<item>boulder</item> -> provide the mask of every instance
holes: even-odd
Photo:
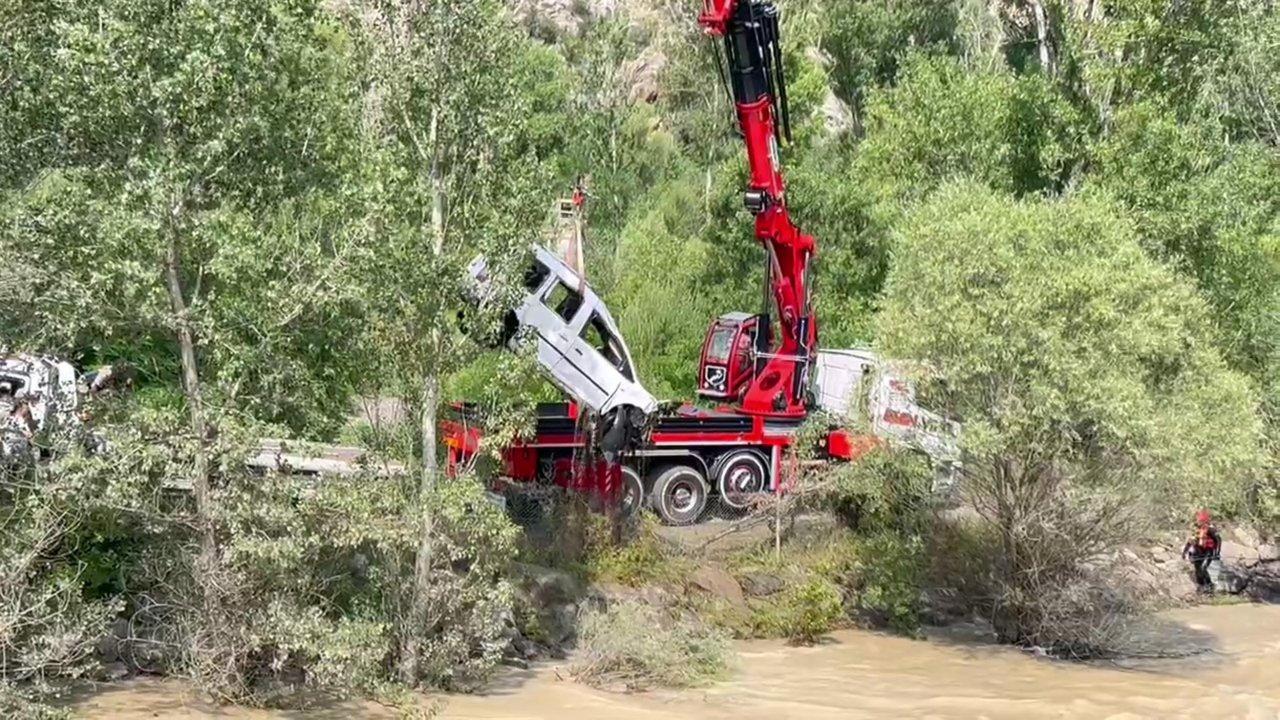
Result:
[[[654,47],[649,47],[638,57],[625,62],[621,68],[623,85],[628,88],[628,100],[630,104],[645,103],[652,104],[658,100],[660,93],[659,79],[667,61],[666,56]]]
[[[1247,545],[1229,540],[1224,540],[1221,552],[1221,556],[1224,562],[1235,565],[1251,565],[1256,563],[1262,558],[1256,547]]]
[[[523,563],[512,563],[512,569],[518,592],[539,605],[548,606],[559,603],[574,602],[583,594],[584,589],[579,581],[567,572],[555,569]]]
[[[1255,549],[1262,544],[1258,534],[1248,527],[1242,526],[1238,526],[1225,533],[1225,541],[1234,542],[1243,547],[1251,550]]]
[[[1214,561],[1209,564],[1209,574],[1216,592],[1224,592],[1230,594],[1241,594],[1250,583],[1250,574],[1248,570],[1237,565],[1233,565],[1220,561]]]
[[[1249,585],[1246,589],[1247,595],[1256,601],[1272,603],[1280,602],[1280,563],[1263,563],[1252,572]]]
[[[692,574],[687,583],[690,590],[697,591],[725,601],[734,608],[746,609],[746,600],[742,588],[732,575],[722,569],[714,567],[701,567]]]
[[[761,572],[753,572],[742,575],[740,579],[741,586],[748,596],[759,597],[769,596],[782,591],[785,587],[785,581],[774,575]]]
[[[832,90],[828,89],[821,105],[817,110],[817,114],[821,120],[823,128],[828,136],[839,136],[851,132],[855,126],[855,121],[851,107],[837,96]]]

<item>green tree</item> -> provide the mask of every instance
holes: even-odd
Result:
[[[955,59],[916,57],[907,62],[898,86],[871,96],[866,139],[859,147],[855,172],[877,199],[900,202],[921,197],[949,178],[972,178],[1004,192],[1023,194],[1060,190],[1065,186],[1082,155],[1080,128],[1074,111],[1043,78],[1033,75],[1018,76],[1004,69],[968,73]]]
[[[1111,133],[1096,145],[1089,186],[1100,188],[1123,203],[1126,214],[1132,218],[1143,244],[1151,254],[1194,279],[1211,306],[1219,338],[1232,365],[1250,375],[1266,392],[1269,403],[1276,403],[1280,321],[1280,157],[1257,142],[1224,143],[1217,124],[1179,122],[1173,114],[1147,103],[1118,110]]]
[[[481,347],[457,326],[458,313],[466,310],[466,266],[477,252],[484,252],[496,279],[510,276],[527,255],[526,246],[537,237],[550,198],[540,193],[543,178],[535,161],[527,120],[530,98],[518,82],[520,62],[531,50],[503,7],[495,1],[434,0],[372,4],[353,14],[361,29],[365,94],[364,163],[361,173],[365,247],[354,274],[360,289],[367,330],[361,336],[370,354],[370,390],[400,396],[417,420],[416,490],[410,494],[408,521],[417,536],[412,575],[399,617],[397,669],[402,682],[412,685],[426,678],[438,683],[448,678],[424,677],[432,647],[443,637],[437,611],[447,603],[456,560],[442,547],[435,495],[445,492],[437,457],[437,424],[442,380],[474,358]],[[483,587],[488,578],[468,576]]]
[[[866,0],[851,0],[847,2],[822,3],[822,47],[834,59],[833,76],[837,93],[854,108],[856,121],[859,128],[869,90],[893,85],[908,57],[914,51],[948,54],[958,51],[956,34],[960,16],[960,3],[955,0],[896,0],[892,2],[877,2]]]
[[[194,622],[180,644],[189,650],[187,667],[221,693],[238,694],[235,674],[245,663],[227,536],[235,530],[226,520],[221,483],[242,482],[245,443],[226,439],[237,424],[256,419],[322,430],[345,410],[346,366],[334,362],[349,335],[341,276],[351,251],[340,200],[359,115],[346,30],[319,3],[308,1],[22,3],[6,6],[5,31],[17,39],[0,72],[17,90],[0,101],[3,153],[19,159],[5,174],[0,217],[0,244],[17,265],[6,265],[0,291],[19,321],[11,340],[43,351],[68,352],[90,361],[123,357],[140,364],[152,380],[181,385],[180,423],[166,422],[175,461],[168,476],[190,480],[194,516],[168,526],[177,540],[164,558],[194,576]],[[195,562],[185,563],[186,537],[196,540]],[[132,452],[117,445],[122,474]]]
[[[1200,105],[1202,111],[1220,119],[1237,138],[1254,138],[1275,148],[1280,146],[1280,15],[1271,4],[1250,3],[1230,22],[1228,34],[1233,40],[1229,52],[1215,59],[1205,73],[1207,80],[1201,92]]]
[[[1100,558],[1123,525],[1127,498],[1140,497],[1176,516],[1198,503],[1238,512],[1262,459],[1256,406],[1248,380],[1227,367],[1214,344],[1206,305],[1193,288],[1143,252],[1132,225],[1117,215],[1114,204],[1098,201],[1016,201],[986,189],[966,185],[948,187],[912,214],[899,239],[877,328],[883,351],[890,356],[917,358],[931,367],[921,391],[965,425],[965,476],[974,502],[1002,539],[994,567],[1000,584],[994,610],[999,631],[1009,640],[1064,645],[1088,641],[1068,619],[1100,600],[1093,594],[1070,595],[1090,560]]]

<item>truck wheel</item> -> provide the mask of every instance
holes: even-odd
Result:
[[[643,482],[638,472],[630,466],[623,465],[621,469],[623,486],[620,508],[620,516],[625,519],[630,519],[638,515],[644,504],[645,495]]]
[[[708,484],[700,472],[691,466],[677,465],[666,469],[656,479],[651,497],[652,505],[664,523],[675,526],[688,525],[697,521],[707,506],[709,491]]]
[[[742,510],[748,507],[753,499],[768,488],[768,473],[765,463],[758,454],[749,450],[740,450],[730,454],[717,464],[717,489],[723,503],[734,510]]]

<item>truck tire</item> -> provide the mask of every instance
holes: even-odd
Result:
[[[680,526],[692,524],[700,518],[708,503],[709,489],[706,479],[697,469],[686,465],[675,465],[667,468],[660,473],[655,481],[651,497],[652,506],[664,523],[673,526]]]
[[[766,463],[759,454],[750,450],[739,450],[730,453],[716,464],[716,474],[717,490],[723,503],[734,510],[742,510],[748,507],[752,500],[769,488],[769,474]]]
[[[623,465],[621,469],[623,486],[619,513],[622,518],[628,520],[637,516],[645,503],[645,492],[643,480],[638,472],[630,466]]]

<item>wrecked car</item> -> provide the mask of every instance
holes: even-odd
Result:
[[[532,261],[523,278],[524,297],[515,308],[506,313],[501,341],[514,350],[520,329],[525,331],[536,341],[536,357],[554,384],[580,404],[595,412],[601,419],[601,449],[612,453],[635,444],[649,417],[658,410],[659,402],[638,381],[630,352],[604,302],[574,270],[549,251],[535,246]],[[492,293],[492,281],[486,260],[481,256],[472,261],[469,270],[474,302],[484,302]]]

